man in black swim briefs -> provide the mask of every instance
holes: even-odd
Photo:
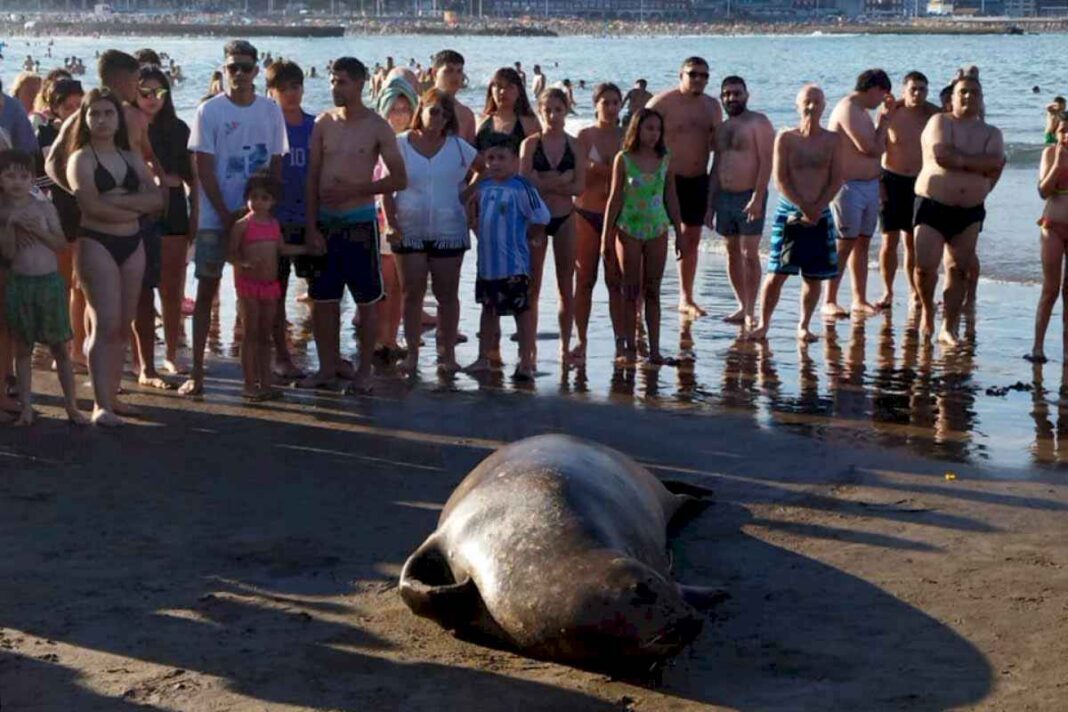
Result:
[[[694,300],[694,284],[696,273],[699,241],[708,205],[709,173],[709,162],[717,128],[722,122],[722,110],[718,100],[704,93],[710,77],[708,62],[699,57],[689,57],[681,65],[679,87],[657,94],[649,103],[647,107],[660,113],[663,119],[666,145],[671,153],[671,167],[676,177],[676,185],[684,231],[676,243],[680,280],[679,311],[690,317],[702,316],[706,313]]]
[[[922,134],[923,165],[916,184],[916,193],[920,200],[915,217],[915,241],[917,256],[916,282],[919,287],[922,307],[921,333],[928,342],[933,336],[935,307],[934,292],[938,277],[939,261],[944,259],[946,275],[944,294],[944,320],[938,339],[946,346],[957,346],[959,322],[966,289],[966,272],[974,261],[977,241],[985,215],[984,201],[999,179],[1005,163],[1003,139],[1000,131],[985,122],[982,88],[977,78],[966,75],[954,81],[951,112],[939,114],[931,118]]]

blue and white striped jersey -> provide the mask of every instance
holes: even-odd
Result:
[[[529,246],[527,239],[527,229],[530,224],[547,224],[550,219],[550,211],[532,184],[517,175],[503,181],[484,179],[478,184],[479,198],[479,218],[477,231],[478,245],[478,279],[494,280],[519,275],[529,275],[531,271]]]

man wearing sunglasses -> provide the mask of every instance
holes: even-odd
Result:
[[[722,120],[722,110],[718,100],[704,93],[710,76],[708,63],[701,57],[691,57],[684,60],[680,72],[679,87],[657,94],[647,106],[663,116],[665,141],[671,154],[671,168],[674,173],[683,226],[682,234],[677,237],[676,244],[680,282],[679,311],[689,317],[701,317],[707,313],[696,303],[693,292],[697,266],[699,241],[708,206],[709,172],[709,159],[715,143],[715,132]]]
[[[189,148],[195,155],[200,194],[200,210],[195,241],[195,273],[198,283],[193,322],[193,362],[189,380],[179,390],[184,395],[200,395],[203,388],[204,354],[209,328],[211,307],[218,289],[226,259],[229,233],[243,206],[246,183],[253,174],[267,172],[276,181],[281,181],[281,157],[289,151],[284,118],[279,104],[255,94],[254,80],[259,71],[258,52],[252,44],[243,40],[233,40],[224,47],[226,91],[201,104],[191,125]]]

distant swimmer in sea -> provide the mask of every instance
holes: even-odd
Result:
[[[622,119],[622,125],[625,130],[630,121],[631,116],[645,106],[653,96],[647,89],[647,79],[640,78],[635,81],[633,88],[628,91],[624,97],[622,107],[625,112]]]
[[[1063,111],[1056,117],[1057,122],[1054,128],[1055,143],[1044,149],[1040,165],[1038,190],[1045,203],[1042,216],[1038,223],[1041,227],[1041,254],[1044,279],[1041,296],[1036,309],[1034,342],[1031,352],[1024,357],[1035,363],[1045,363],[1044,344],[1045,336],[1052,310],[1057,300],[1061,287],[1065,256],[1068,249],[1068,112]],[[1068,316],[1065,320],[1064,344],[1068,345]]]
[[[943,259],[946,275],[944,294],[944,320],[938,339],[946,346],[957,346],[959,321],[966,290],[966,272],[974,262],[976,243],[986,215],[984,201],[999,179],[1005,163],[1003,139],[1001,131],[985,122],[982,87],[978,79],[967,75],[954,80],[953,87],[952,112],[933,116],[922,134],[923,166],[916,184],[916,194],[920,199],[915,215],[915,240],[917,255],[917,283],[921,291],[922,314],[921,333],[928,342],[934,334],[935,288],[938,278],[938,262]]]
[[[774,215],[767,276],[762,289],[760,325],[746,337],[751,340],[764,340],[784,284],[789,275],[802,275],[801,314],[796,333],[798,341],[805,343],[819,339],[810,329],[810,322],[819,300],[821,289],[820,281],[834,278],[839,271],[834,222],[829,205],[842,184],[840,155],[843,143],[838,135],[821,127],[820,121],[827,102],[819,86],[812,84],[804,86],[797,95],[796,106],[800,119],[798,127],[781,130],[776,139],[774,149],[774,177],[781,195]]]

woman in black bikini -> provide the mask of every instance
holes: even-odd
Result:
[[[571,364],[570,340],[574,317],[573,303],[575,254],[574,199],[584,189],[587,158],[585,150],[576,139],[565,132],[564,127],[569,108],[567,95],[560,89],[553,88],[542,93],[538,102],[544,133],[526,139],[520,148],[520,171],[537,189],[550,210],[551,218],[544,231],[552,240],[559,301],[558,318],[561,362]],[[535,334],[537,327],[539,298],[548,244],[540,236],[531,242],[531,301]]]
[[[140,223],[140,216],[161,210],[162,199],[141,157],[131,151],[122,108],[118,99],[106,90],[94,89],[87,94],[75,119],[68,148],[67,178],[81,211],[76,267],[86,298],[91,327],[88,343],[88,356],[95,401],[92,419],[95,424],[109,426],[122,424],[119,415],[135,413],[132,409],[119,403],[116,397],[120,385],[126,336],[135,314],[142,284],[145,260]]]
[[[540,131],[540,126],[529,102],[524,85],[515,70],[505,67],[497,70],[487,89],[485,106],[482,119],[476,133],[476,148],[481,152],[485,149],[488,138],[493,134],[503,134],[511,136],[517,150],[526,137],[536,134]]]
[[[163,236],[161,242],[161,267],[159,289],[166,354],[163,362],[165,371],[173,375],[186,372],[186,368],[178,362],[177,354],[182,331],[182,304],[185,283],[187,250],[192,241],[198,217],[198,190],[192,155],[188,148],[190,129],[175,113],[168,77],[156,66],[147,66],[140,71],[137,105],[149,119],[148,133],[153,152],[163,172],[162,179],[168,190],[168,201],[163,222]]]
[[[624,130],[618,125],[623,96],[619,87],[611,83],[597,85],[593,94],[597,124],[583,129],[578,134],[578,142],[588,154],[585,188],[575,201],[577,243],[576,248],[576,281],[574,302],[575,320],[578,344],[572,352],[573,361],[584,362],[586,357],[588,324],[592,307],[592,293],[597,280],[598,266],[603,254],[605,265],[605,284],[608,292],[610,317],[616,344],[616,358],[622,355],[621,321],[622,315],[622,280],[614,244],[602,245],[603,223],[611,185],[612,161],[621,146]]]

